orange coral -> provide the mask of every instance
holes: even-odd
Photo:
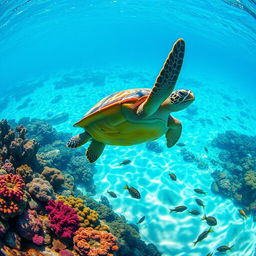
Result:
[[[79,228],[81,229],[77,230],[75,235],[73,239],[74,245],[74,249],[82,256],[113,256],[113,253],[118,250],[117,239],[110,233],[103,231],[96,230],[92,228]]]

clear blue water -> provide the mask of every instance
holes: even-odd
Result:
[[[193,163],[184,162],[180,154],[180,148],[165,149],[165,138],[157,140],[165,150],[160,154],[147,151],[145,144],[129,147],[107,147],[103,155],[96,164],[98,171],[94,177],[97,190],[96,199],[108,190],[119,190],[120,197],[116,200],[111,201],[114,209],[125,216],[130,222],[134,222],[141,216],[147,214],[148,218],[141,227],[142,238],[148,242],[153,242],[164,255],[190,256],[205,255],[221,244],[235,244],[234,249],[227,254],[234,256],[252,256],[255,249],[255,224],[251,217],[244,223],[237,214],[237,209],[232,202],[212,193],[210,188],[212,180],[211,173],[215,167],[211,165],[209,159],[219,152],[211,147],[211,141],[220,132],[232,129],[244,134],[255,136],[255,117],[256,45],[256,4],[253,0],[241,1],[193,0],[175,1],[171,0],[107,1],[103,0],[97,1],[38,1],[0,1],[0,118],[20,120],[23,116],[47,118],[47,114],[69,113],[69,120],[54,127],[59,131],[71,132],[76,135],[79,131],[71,125],[78,120],[97,102],[103,97],[120,90],[132,88],[152,87],[165,59],[173,44],[179,38],[186,40],[186,54],[181,74],[176,87],[194,90],[197,99],[191,108],[198,114],[184,111],[173,115],[182,121],[184,127],[181,139],[197,157],[209,162],[209,168],[202,171]],[[220,223],[211,237],[194,248],[192,243],[206,227],[200,220],[186,215],[170,215],[167,210],[173,206],[185,204],[192,207],[195,196],[192,190],[196,185],[209,192],[206,197],[208,213],[217,217]],[[122,188],[124,184],[131,183],[140,190],[144,198],[138,202],[130,198]],[[76,85],[57,88],[55,83],[68,77],[80,82]],[[105,85],[95,83],[91,80],[79,80],[89,74],[105,77]],[[179,183],[172,184],[168,177],[168,171],[174,171],[179,178]],[[133,164],[123,167],[117,164],[126,158],[131,159]],[[50,103],[58,95],[64,96],[57,104]],[[211,149],[209,155],[204,152],[204,145]],[[232,118],[229,122],[223,121],[224,115]],[[30,103],[22,108],[16,108],[26,102]]]

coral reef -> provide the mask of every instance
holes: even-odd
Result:
[[[74,249],[82,256],[113,256],[113,253],[117,251],[118,250],[117,239],[111,234],[107,232],[103,231],[93,230],[95,229],[88,227],[90,228],[80,228],[76,233],[73,239],[74,245]]]
[[[33,197],[42,202],[46,202],[50,200],[55,198],[54,191],[52,185],[47,181],[40,178],[34,178],[30,183],[26,184],[26,186],[29,192]]]
[[[34,140],[30,140],[25,137],[27,130],[25,127],[21,126],[16,127],[16,131],[11,130],[9,125],[6,120],[0,121],[0,162],[4,163],[7,159],[15,167],[22,166],[20,165],[26,164],[33,168],[32,169],[40,171],[41,167],[37,160],[36,155],[39,149],[39,143]]]
[[[23,212],[22,215],[18,216],[16,224],[19,235],[24,238],[33,242],[38,245],[42,245],[44,240],[43,233],[43,224],[36,211],[28,209],[28,210]]]
[[[101,204],[90,198],[81,195],[77,195],[84,199],[86,206],[93,210],[95,210],[99,215],[100,220],[104,221],[107,226],[108,226],[110,231],[118,240],[119,245],[119,249],[117,253],[118,256],[136,255],[147,256],[161,256],[161,254],[153,244],[147,244],[140,239],[140,235],[137,229],[135,229],[133,225],[128,225],[124,216],[120,216],[113,211],[113,210],[109,208],[105,205]]]
[[[237,203],[243,207],[246,211],[250,212],[256,217],[255,204],[256,206],[256,195],[255,191],[256,187],[256,136],[249,136],[232,131],[227,131],[227,132],[220,134],[212,141],[212,146],[220,148],[219,157],[219,164],[222,169],[221,171],[217,170],[212,174],[214,181],[212,184],[212,191],[227,197],[231,198]]]
[[[46,209],[49,213],[49,219],[51,224],[50,226],[54,231],[57,236],[61,238],[72,238],[75,232],[79,227],[79,218],[75,210],[68,206],[63,203],[64,202],[51,200],[47,204]]]
[[[94,229],[103,230],[108,230],[108,227],[100,224],[99,217],[98,213],[95,211],[85,206],[84,201],[84,200],[80,198],[76,198],[72,196],[68,197],[60,196],[59,195],[58,200],[63,202],[66,205],[76,210],[78,217],[79,215],[80,226],[83,227],[93,227]]]
[[[36,136],[42,141],[39,143],[46,143],[43,147],[43,151],[37,152],[39,145],[33,138],[27,139],[28,134],[26,128],[22,126],[17,127],[15,131],[11,129],[9,124],[3,120],[0,124],[0,234],[1,241],[0,254],[8,256],[40,256],[44,255],[61,256],[73,256],[90,255],[95,252],[99,255],[108,255],[125,256],[129,255],[152,256],[157,256],[161,255],[153,244],[148,245],[140,239],[139,230],[135,225],[129,225],[123,216],[119,216],[112,210],[108,200],[103,197],[100,203],[81,194],[75,187],[75,181],[87,186],[87,191],[94,191],[93,179],[94,167],[85,161],[84,152],[77,152],[67,149],[64,142],[59,140],[62,135],[56,132],[54,139],[51,144],[47,144],[47,139],[54,130],[44,125],[45,132],[41,138],[40,133]],[[35,122],[33,135],[40,130],[40,122],[35,120],[30,123]],[[21,122],[29,124],[30,120],[25,118]],[[74,180],[72,173],[78,173]],[[79,180],[84,172],[83,181]],[[87,230],[86,234],[78,229]],[[60,200],[54,201],[56,196]],[[117,241],[119,250],[117,251]],[[70,196],[76,194],[76,197]],[[91,254],[84,254],[86,252]]]

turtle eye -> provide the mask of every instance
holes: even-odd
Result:
[[[188,94],[187,93],[183,91],[179,91],[179,95],[182,97],[184,97]]]

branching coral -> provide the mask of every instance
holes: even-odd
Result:
[[[79,218],[75,210],[68,206],[63,203],[64,202],[51,200],[47,204],[46,209],[49,213],[50,227],[54,230],[55,234],[61,238],[72,238],[75,232],[79,227]]]
[[[25,127],[21,126],[16,127],[16,132],[10,129],[10,126],[5,119],[0,122],[0,162],[5,162],[3,161],[8,160],[16,167],[17,167],[23,164],[27,164],[36,170],[42,169],[37,160],[36,155],[39,149],[39,144],[34,140],[30,140],[26,139],[25,135],[27,131]]]
[[[256,171],[254,171],[250,170],[252,171],[247,171],[245,174],[244,179],[247,186],[248,184],[249,188],[250,186],[252,190],[256,190]]]
[[[113,253],[117,251],[118,249],[117,240],[112,234],[105,231],[99,231],[92,228],[80,228],[76,233],[73,239],[74,245],[74,249],[82,256],[113,256]]]

